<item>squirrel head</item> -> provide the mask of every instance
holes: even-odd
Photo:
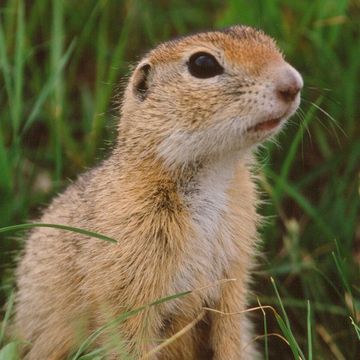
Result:
[[[224,30],[200,33],[177,39],[161,44],[145,56],[135,68],[126,90],[122,108],[122,118],[120,122],[120,136],[140,156],[154,156],[162,160],[168,166],[182,166],[211,157],[220,157],[227,154],[244,152],[277,133],[289,117],[294,114],[300,103],[300,94],[303,84],[302,78],[298,72],[285,61],[274,40],[261,31],[245,26],[234,26]]]

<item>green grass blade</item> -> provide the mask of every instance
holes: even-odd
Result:
[[[78,360],[99,360],[104,359],[106,358],[104,353],[105,353],[104,349],[100,348],[95,350],[89,353],[82,356],[81,355],[79,359],[78,357]]]
[[[337,305],[334,305],[330,303],[316,302],[312,302],[312,309],[315,309],[319,314],[323,313],[327,315],[337,315],[345,317],[348,315],[348,311],[342,307]],[[292,308],[306,310],[307,305],[305,304],[303,300],[289,297],[283,298],[282,299],[283,304]],[[263,302],[274,305],[278,304],[278,301],[276,297],[262,296],[261,298]]]
[[[15,116],[13,119],[13,135],[15,139],[17,139],[21,120],[22,116],[23,94],[24,63],[25,56],[24,52],[25,42],[25,30],[24,7],[22,0],[18,2],[17,15],[16,45],[15,50],[14,82],[14,102],[12,105],[15,112]],[[14,140],[15,143],[18,140]]]
[[[284,307],[279,293],[274,279],[271,276],[271,282],[275,291],[276,296],[278,300],[282,313],[286,323],[286,325],[289,329],[290,327],[290,323],[286,312]]]
[[[299,360],[297,359],[305,360],[305,358],[300,356],[298,349],[298,346],[291,332],[286,323],[278,314],[275,314],[275,317],[278,324],[284,336],[289,343],[290,348],[294,356],[294,360]]]
[[[9,193],[12,191],[13,186],[12,173],[10,163],[10,158],[7,150],[4,145],[3,135],[0,126],[0,166],[1,172],[0,183],[0,187]]]
[[[355,330],[357,337],[357,338],[360,342],[360,327],[359,325],[355,323],[354,319],[351,317],[350,316],[351,323],[353,326]]]
[[[1,346],[4,342],[5,338],[5,331],[7,326],[13,309],[14,301],[14,293],[13,291],[8,299],[6,311],[3,319],[1,324],[0,333],[0,344]]]
[[[312,360],[313,359],[312,340],[312,325],[311,306],[309,299],[307,302],[307,335],[308,353],[308,360]]]
[[[124,55],[128,42],[133,17],[134,5],[129,5],[129,13],[125,19],[120,33],[117,45],[112,55],[112,62],[110,65],[107,75],[105,75],[104,62],[101,58],[101,53],[105,53],[106,49],[103,49],[104,44],[105,29],[102,31],[104,35],[99,35],[98,39],[99,43],[99,48],[103,50],[100,53],[100,59],[98,59],[97,74],[96,105],[96,112],[94,116],[89,137],[90,154],[95,153],[95,148],[98,144],[99,136],[102,134],[104,126],[104,112],[106,112],[114,87],[114,83],[119,72],[119,65],[124,61]],[[104,88],[104,80],[107,85]]]
[[[62,71],[58,72],[57,68],[61,67],[62,59],[61,59],[63,48],[64,31],[63,26],[63,0],[52,0],[53,15],[52,30],[51,53],[51,67],[54,74],[58,73],[57,80],[54,85],[53,112],[53,119],[52,123],[54,144],[55,162],[55,169],[54,178],[56,186],[60,183],[63,164],[62,157],[61,137],[63,125],[63,104],[64,100],[63,96],[64,90],[62,75]]]
[[[285,322],[283,321],[279,315],[276,315],[276,317],[277,321],[289,343],[295,357],[295,359],[299,359],[299,356],[301,356],[301,359],[305,360],[305,357],[301,349],[297,343],[291,329],[291,327],[289,319],[284,307],[282,300],[279,293],[275,282],[273,278],[271,278],[271,282],[273,286],[274,290],[280,306]]]
[[[268,329],[266,313],[263,308],[261,310],[263,314],[263,319],[264,337],[264,344],[265,360],[268,360],[269,358],[269,353],[268,334]],[[260,307],[262,306],[260,302],[259,298],[257,298],[257,301]]]
[[[4,79],[5,87],[7,94],[9,106],[9,110],[11,115],[12,123],[15,117],[14,112],[15,107],[12,105],[13,101],[13,89],[9,62],[7,54],[6,38],[4,32],[2,20],[0,15],[0,69],[2,73]]]
[[[264,344],[265,360],[267,360],[269,359],[269,355],[268,332],[267,327],[268,329],[267,322],[266,313],[264,313],[264,336],[265,336],[264,340]]]
[[[324,221],[319,213],[313,205],[303,196],[301,194],[295,187],[291,185],[282,178],[274,173],[274,172],[268,169],[268,176],[275,180],[289,196],[293,198],[297,203],[312,219],[329,239],[333,239],[335,236],[328,225]]]
[[[58,224],[36,223],[31,223],[29,224],[22,224],[11,226],[0,228],[0,233],[17,231],[20,230],[27,230],[32,228],[41,227],[53,228],[73,232],[92,237],[107,241],[113,243],[119,243],[114,239],[98,233],[90,231],[80,228],[63,225]]]
[[[0,350],[0,360],[18,360],[20,359],[19,355],[18,350],[17,351],[18,346],[17,342],[11,342],[6,345]]]
[[[351,313],[352,311],[352,315],[357,321],[357,315],[358,313],[351,287],[347,278],[344,261],[342,260],[338,243],[335,239],[336,251],[336,255],[334,251],[332,254],[333,258],[342,283],[344,288],[351,298],[352,306]]]
[[[48,80],[43,87],[36,101],[30,114],[25,122],[22,130],[22,134],[24,134],[36,119],[40,112],[41,108],[50,94],[54,89],[61,73],[65,67],[75,47],[75,39],[70,45],[65,53],[61,58],[56,69],[56,71],[52,73]]]
[[[184,292],[162,298],[155,301],[151,303],[132,310],[124,313],[107,323],[100,327],[91,334],[80,346],[77,352],[72,358],[72,360],[78,360],[82,353],[107,329],[110,328],[119,323],[129,318],[134,316],[147,308],[167,302],[176,299],[186,296],[193,291],[186,291]]]

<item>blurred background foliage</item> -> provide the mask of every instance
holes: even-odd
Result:
[[[253,0],[201,1],[167,0],[154,1],[138,0],[77,0],[2,0],[0,4],[0,227],[26,222],[37,217],[53,195],[65,187],[76,175],[105,157],[111,146],[118,117],[118,101],[131,66],[148,50],[163,40],[200,30],[220,28],[239,23],[258,27],[275,38],[289,62],[301,72],[305,81],[301,109],[278,139],[279,146],[271,142],[259,152],[261,178],[259,184],[266,202],[260,210],[268,218],[261,231],[264,240],[262,248],[267,257],[261,260],[254,284],[254,292],[263,304],[280,305],[269,278],[274,277],[299,347],[308,348],[307,358],[326,359],[360,359],[359,334],[360,262],[359,190],[360,148],[359,102],[360,64],[360,2],[356,0],[281,0],[267,1]],[[3,305],[14,287],[13,271],[16,258],[22,245],[20,234],[0,234],[0,300]],[[275,359],[291,359],[289,347],[278,338],[269,336],[269,357]],[[268,314],[268,332],[281,333],[275,320]],[[258,333],[263,333],[263,314],[253,315],[258,321]],[[311,311],[307,308],[306,299],[310,301]],[[258,304],[254,295],[252,305]],[[309,325],[311,333],[309,350]]]

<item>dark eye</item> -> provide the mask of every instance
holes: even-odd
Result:
[[[222,74],[224,71],[223,67],[217,61],[214,56],[205,52],[199,52],[192,55],[187,63],[190,74],[195,77],[200,78],[209,78],[218,75]]]

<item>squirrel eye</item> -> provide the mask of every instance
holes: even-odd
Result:
[[[222,74],[224,71],[223,67],[220,65],[213,55],[205,52],[199,52],[192,55],[189,59],[188,64],[187,62],[188,69],[191,75],[195,77],[203,79],[213,77]]]

